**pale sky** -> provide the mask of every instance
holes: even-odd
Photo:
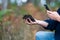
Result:
[[[28,1],[26,0],[17,0],[19,3],[19,1],[26,2]],[[14,3],[15,1],[16,0],[11,0],[11,3]],[[1,0],[0,1],[0,3],[2,3]]]
[[[3,2],[0,0],[0,4],[1,3]]]

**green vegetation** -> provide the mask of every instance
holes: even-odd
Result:
[[[32,27],[30,27],[28,25],[24,24],[23,20],[22,20],[22,16],[29,13],[24,9],[24,6],[28,3],[25,3],[25,5],[22,5],[22,6],[17,6],[17,4],[15,3],[14,4],[9,4],[8,9],[5,10],[2,10],[0,11],[0,23],[2,22],[2,24],[0,24],[0,31],[2,31],[2,32],[0,33],[0,38],[2,38],[3,33],[5,34],[4,36],[7,37],[4,40],[7,38],[8,38],[7,40],[9,39],[8,37],[12,37],[11,40],[22,40],[23,39],[23,40],[29,40],[30,39],[30,40],[34,40],[33,36],[34,37],[34,33],[35,33],[35,31],[37,31],[37,30],[35,26]],[[43,13],[45,14],[46,13],[46,9],[43,7],[42,6],[39,6],[39,3],[40,1],[39,0],[36,0],[34,1],[35,7],[38,7],[37,9],[38,9],[38,11],[42,12]],[[49,8],[52,10],[57,10],[58,7],[60,7],[60,2],[55,2],[55,1],[54,2],[55,2],[55,6],[52,7],[50,4],[48,4]],[[3,21],[3,18],[8,20],[7,21],[5,20],[5,21]],[[3,31],[3,27],[5,27],[6,29],[4,29],[4,31]],[[7,19],[6,17],[9,17],[9,19]],[[47,1],[48,2],[48,1]],[[32,13],[32,12],[31,12]],[[33,15],[33,14],[32,14]],[[36,16],[36,15],[35,15]],[[42,17],[43,18],[43,17]],[[40,26],[39,26],[40,27]],[[6,27],[7,27],[7,28]],[[5,33],[4,32],[5,32]],[[15,34],[14,34],[15,33]],[[1,40],[1,39],[0,40]]]

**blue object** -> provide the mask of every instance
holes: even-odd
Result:
[[[55,40],[54,37],[54,32],[42,31],[40,31],[36,33],[36,40]]]

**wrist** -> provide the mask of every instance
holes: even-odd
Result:
[[[36,20],[36,24],[38,24],[38,20]]]
[[[36,24],[40,25],[42,22],[41,20],[36,20]]]

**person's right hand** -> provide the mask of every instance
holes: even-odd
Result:
[[[25,22],[26,24],[31,25],[37,24],[37,20],[35,18],[35,22],[32,22],[30,18],[28,18],[28,21],[26,18]],[[29,19],[30,22],[28,22]]]
[[[59,21],[58,20],[60,19],[60,15],[55,11],[49,11],[47,10],[48,17],[52,19],[53,20]]]

